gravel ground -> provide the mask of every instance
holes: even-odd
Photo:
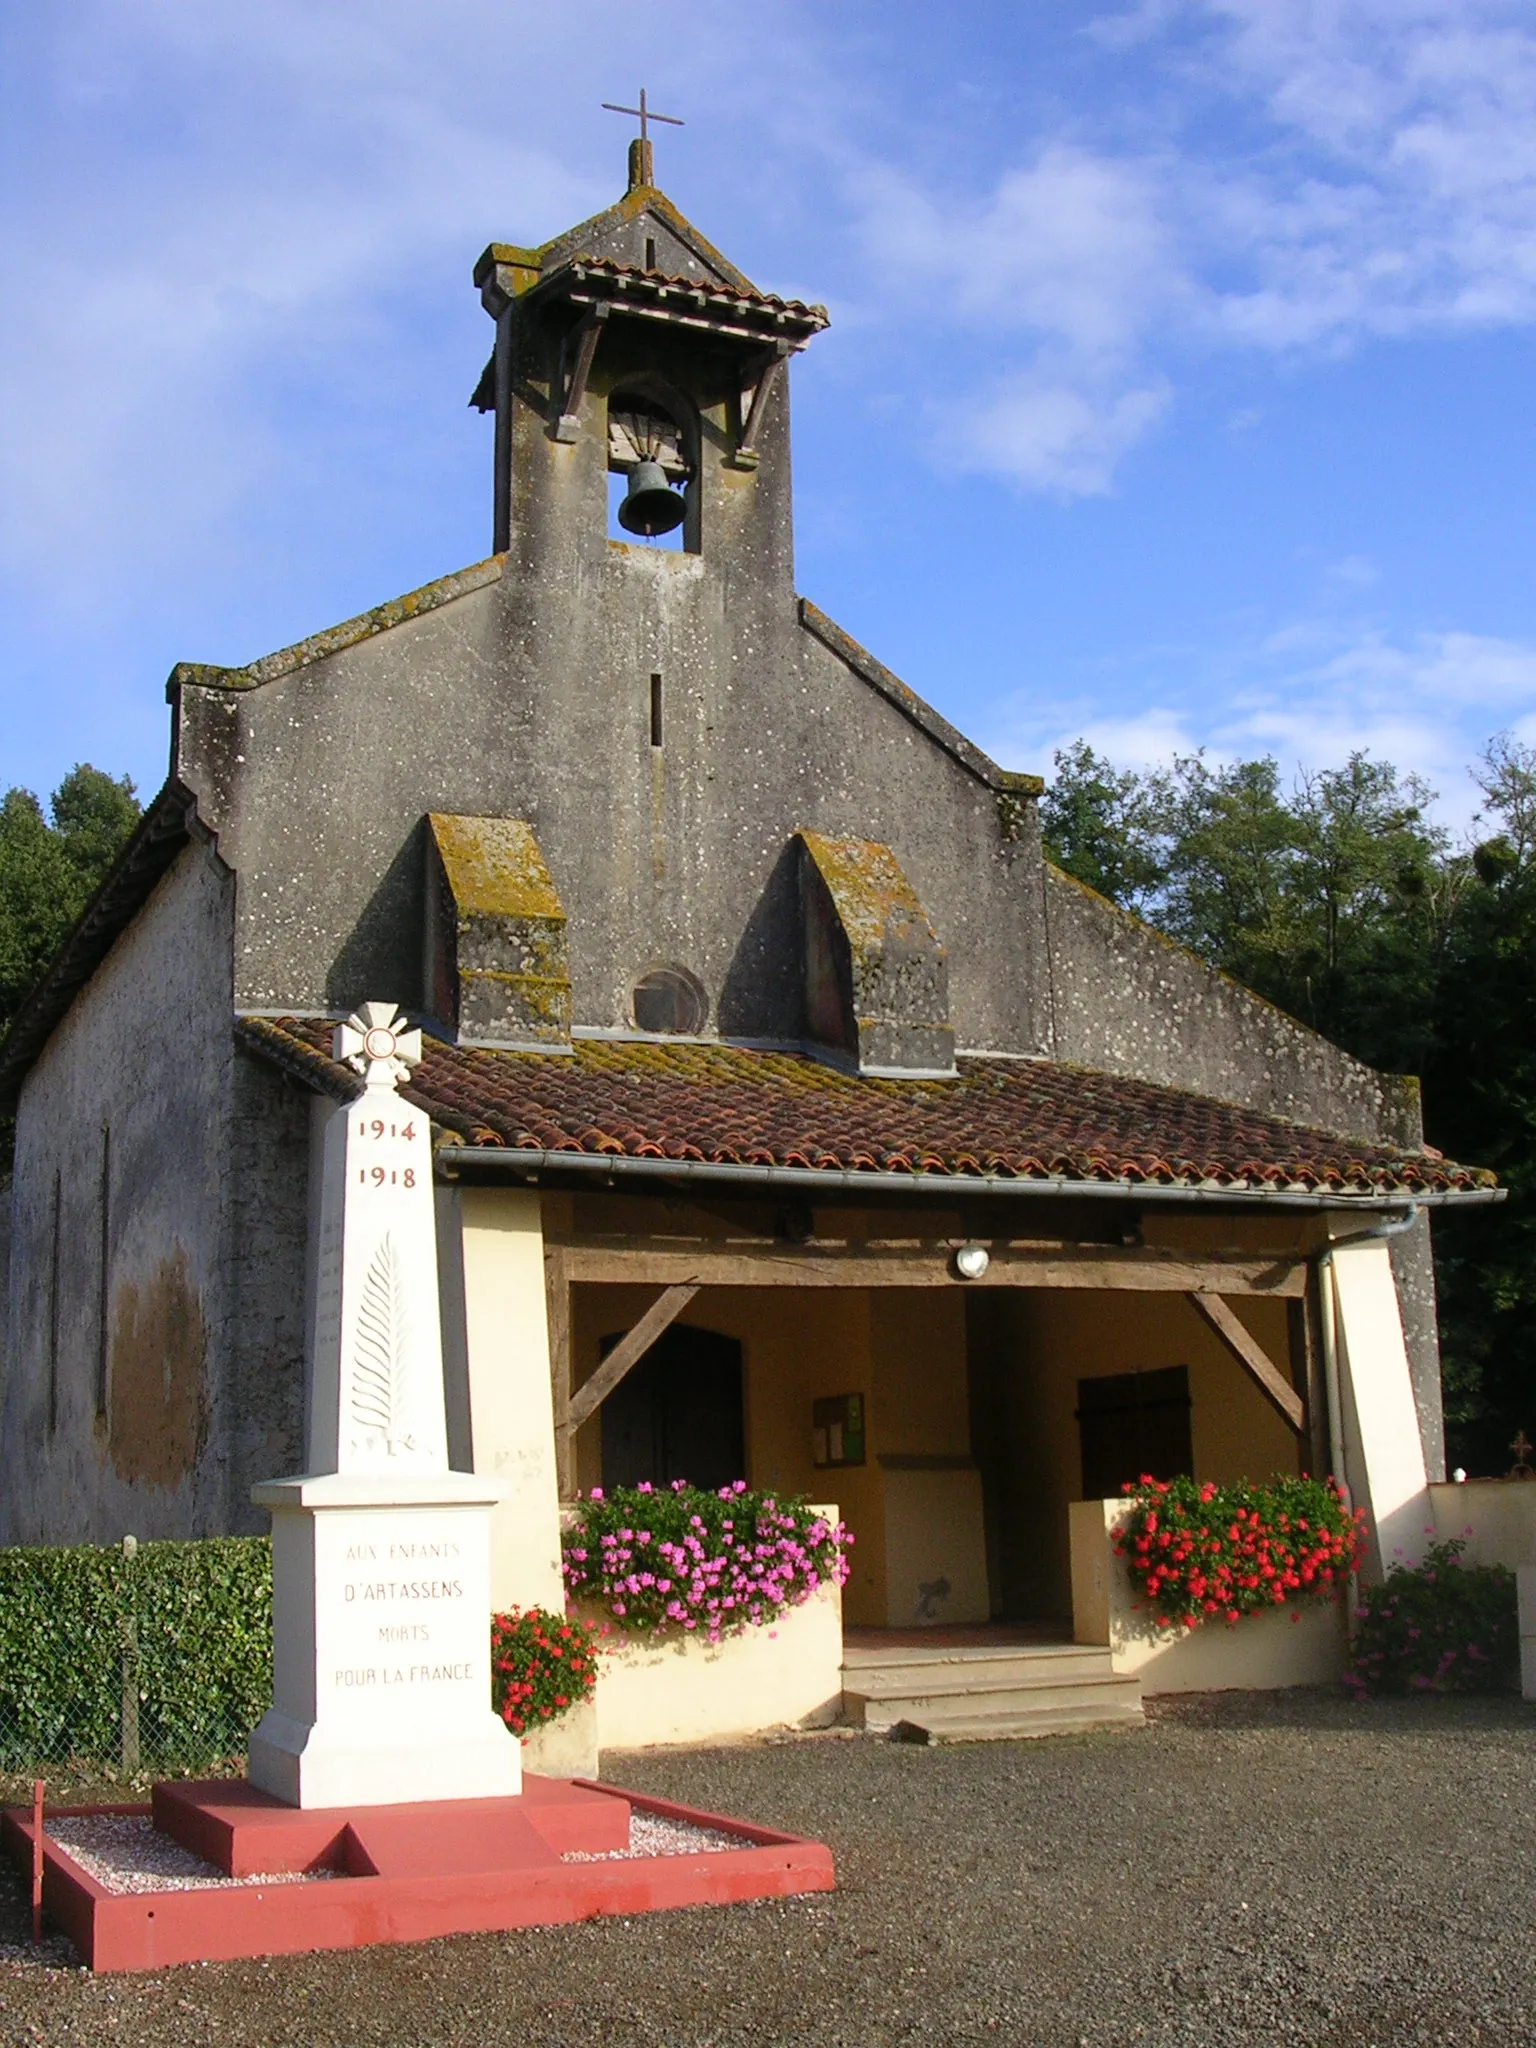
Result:
[[[905,2042],[1060,2044],[1308,2044],[1308,2048],[1487,2043],[1529,2048],[1536,2036],[1536,1706],[1442,1699],[1369,1705],[1305,1694],[1208,1696],[1162,1712],[1145,1731],[1031,1743],[921,1748],[846,1736],[608,1760],[614,1781],[823,1837],[835,1846],[842,1883],[834,1895],[359,1952],[177,1970],[146,1978],[90,1978],[56,1941],[38,1959],[24,1948],[24,1895],[9,1878],[0,1894],[0,2048],[43,2042],[326,2048],[598,2044],[596,2048],[893,2048]]]

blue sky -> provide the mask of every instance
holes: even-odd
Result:
[[[659,136],[658,182],[762,286],[827,302],[835,324],[794,366],[799,586],[1006,764],[1048,772],[1053,748],[1080,733],[1123,760],[1272,751],[1291,775],[1364,747],[1428,775],[1458,828],[1477,801],[1465,766],[1496,730],[1536,740],[1536,7],[1502,0],[1146,0],[1132,6],[836,4],[473,0],[11,0],[0,16],[0,690],[0,781],[47,790],[80,757],[156,787],[166,760],[164,677],[175,659],[243,662],[482,555],[490,543],[490,427],[465,405],[490,339],[468,272],[488,240],[539,241],[618,195],[629,125],[599,108],[638,89],[689,124]]]

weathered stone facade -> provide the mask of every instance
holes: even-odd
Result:
[[[9,1300],[0,1541],[107,1540],[257,1528],[250,1484],[299,1455],[301,1435],[305,1100],[301,1092],[235,1055],[221,1022],[230,1009],[234,878],[206,841],[193,841],[174,864],[75,1001],[27,1078],[20,1101],[11,1209],[17,1283]]]
[[[634,1034],[638,987],[658,975],[698,995],[697,1036],[818,1050],[868,1071],[944,1075],[958,1050],[1070,1062],[1202,1092],[1365,1140],[1416,1148],[1421,1134],[1413,1084],[1374,1073],[1044,862],[1034,780],[996,766],[794,590],[788,355],[822,323],[818,312],[759,294],[647,185],[608,212],[538,252],[492,247],[476,271],[497,341],[478,399],[496,413],[495,554],[437,584],[242,670],[182,666],[171,676],[172,782],[196,815],[189,841],[49,1028],[40,1023],[19,1103],[0,1541],[186,1534],[257,1526],[249,1485],[301,1462],[308,1117],[303,1093],[232,1046],[233,1012],[342,1015],[367,998],[395,999],[466,1042],[559,1049],[581,1034]],[[607,500],[616,435],[645,406],[670,425],[670,469],[686,481],[680,550],[612,539]],[[1440,1447],[1432,1279],[1425,1226],[1396,1247],[1431,1470]]]

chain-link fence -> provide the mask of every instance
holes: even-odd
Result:
[[[248,1737],[271,1697],[271,1549],[263,1539],[219,1539],[198,1543],[135,1543],[131,1537],[119,1546],[0,1550],[0,1787],[8,1798],[37,1775],[49,1778],[51,1797],[64,1784],[135,1787],[153,1776],[221,1773],[244,1758]]]

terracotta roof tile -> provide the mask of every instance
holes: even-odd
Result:
[[[571,1055],[457,1047],[427,1038],[423,1060],[402,1092],[438,1126],[470,1146],[970,1179],[980,1176],[1398,1195],[1491,1188],[1495,1177],[1424,1152],[1404,1153],[1180,1090],[1055,1062],[962,1056],[954,1080],[878,1079],[847,1074],[803,1054],[686,1042],[578,1040]],[[361,1085],[329,1056],[333,1024],[327,1019],[243,1018],[236,1027],[244,1046],[346,1099]]]
[[[578,255],[557,266],[540,281],[541,285],[558,284],[568,278],[593,277],[642,288],[649,294],[663,292],[726,307],[753,308],[790,315],[810,326],[820,328],[830,324],[825,306],[783,297],[745,285],[735,286],[719,281],[665,273],[609,258]]]

